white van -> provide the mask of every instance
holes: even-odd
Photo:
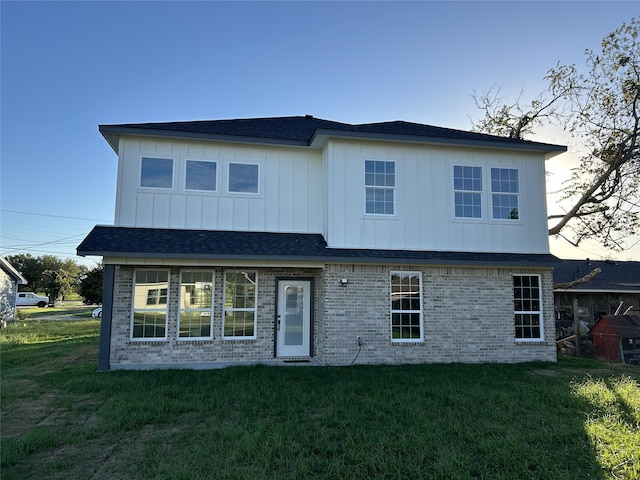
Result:
[[[49,304],[49,298],[45,296],[40,296],[32,292],[18,292],[16,299],[16,306],[33,306],[44,307]]]

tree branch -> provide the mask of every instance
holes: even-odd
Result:
[[[574,280],[570,282],[562,283],[554,283],[553,286],[554,289],[568,289],[573,287],[590,281],[594,278],[601,272],[601,268],[596,268],[586,275],[578,279]]]

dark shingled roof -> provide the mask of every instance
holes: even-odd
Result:
[[[554,266],[554,283],[567,283],[580,278],[597,268],[601,268],[601,272],[590,281],[571,288],[571,291],[585,290],[616,291],[636,291],[640,292],[640,262],[628,261],[616,261],[606,260],[602,261],[588,260],[559,260]]]
[[[595,323],[602,322],[607,322],[612,327],[619,337],[624,339],[631,338],[629,339],[640,338],[640,317],[632,315],[618,315],[616,316],[612,315],[610,316],[603,316]],[[597,330],[596,325],[590,330]]]
[[[525,254],[427,251],[329,248],[323,236],[319,234],[278,233],[142,228],[108,226],[96,226],[76,249],[80,256],[95,256],[141,258],[222,259],[245,260],[300,261],[363,263],[445,264],[472,265],[549,266],[559,259],[549,254]]]
[[[99,129],[116,152],[118,148],[117,137],[122,134],[161,136],[168,136],[235,141],[249,141],[306,146],[310,146],[317,136],[323,134],[335,136],[350,136],[411,141],[425,141],[477,145],[490,143],[494,146],[560,153],[566,151],[566,147],[562,146],[496,136],[402,121],[362,124],[349,124],[315,118],[311,116],[282,117],[152,123],[108,125],[100,125]]]

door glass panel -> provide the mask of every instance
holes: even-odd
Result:
[[[285,298],[284,345],[302,345],[303,341],[303,312],[304,288],[300,286],[297,287],[285,286]]]

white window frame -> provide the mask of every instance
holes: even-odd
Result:
[[[253,340],[257,338],[257,326],[258,304],[258,272],[253,270],[224,270],[223,293],[222,326],[222,336],[223,340]],[[232,273],[254,274],[254,288],[255,292],[254,301],[254,306],[251,308],[240,308],[232,306],[228,307],[227,304],[227,274]],[[225,324],[227,312],[253,312],[254,323],[252,336],[229,336],[225,335]]]
[[[489,178],[491,198],[491,220],[509,222],[516,222],[521,219],[520,198],[520,173],[518,168],[504,167],[489,167]],[[516,193],[510,192],[494,191],[493,184],[493,170],[511,170],[516,172],[517,176],[517,187],[518,191]],[[494,200],[496,196],[503,197],[515,197],[517,206],[516,207],[517,218],[506,218],[496,217],[494,214]]]
[[[455,163],[451,171],[452,173],[453,199],[453,216],[456,220],[469,221],[480,221],[485,218],[484,189],[486,181],[484,177],[484,168],[482,165],[464,164]],[[456,188],[456,178],[455,171],[456,167],[467,168],[476,168],[480,169],[480,180],[482,183],[480,190],[468,190],[463,188],[459,189]],[[465,194],[479,195],[480,199],[480,217],[470,216],[458,216],[456,213],[456,193]]]
[[[189,192],[196,192],[213,194],[217,194],[219,191],[220,179],[221,175],[220,168],[220,164],[219,160],[188,157],[184,159],[184,168],[183,185],[184,191]],[[199,189],[189,188],[187,185],[187,167],[189,162],[193,162],[212,163],[216,165],[216,171],[215,186],[213,190],[205,189]]]
[[[168,156],[146,155],[142,155],[140,158],[140,162],[139,179],[138,186],[143,189],[162,190],[173,190],[175,185],[176,167],[176,162],[174,157]],[[163,186],[159,186],[143,185],[143,166],[145,159],[150,160],[162,160],[171,161],[171,186],[167,187]]]
[[[228,194],[239,195],[251,195],[256,196],[261,194],[261,164],[253,162],[233,161],[226,161],[226,191]],[[242,165],[257,166],[257,192],[245,192],[241,191],[231,190],[231,165]]]
[[[209,340],[213,339],[214,298],[215,286],[215,274],[213,270],[201,270],[191,269],[189,270],[182,270],[180,273],[179,298],[179,305],[177,326],[177,330],[176,334],[179,341],[186,341]],[[211,304],[210,308],[192,308],[185,305],[186,300],[183,294],[184,273],[197,273],[209,275],[210,280]],[[192,336],[180,336],[181,329],[182,313],[195,313],[199,312],[201,316],[208,316],[209,320],[209,335],[196,337]]]
[[[516,342],[521,343],[539,342],[544,341],[544,323],[543,300],[543,287],[541,274],[514,274],[512,280],[514,294],[513,292],[514,315],[513,319],[514,331],[514,337]],[[515,282],[515,277],[527,277],[532,278],[534,277],[538,279],[538,287],[539,295],[538,299],[539,305],[539,310],[517,310],[515,304],[516,301],[515,292],[516,287]],[[516,330],[517,327],[516,320],[517,315],[538,315],[539,319],[539,324],[540,336],[534,338],[518,337]]]
[[[137,269],[133,271],[132,288],[131,310],[130,329],[130,340],[137,342],[149,342],[166,341],[168,338],[167,334],[168,326],[168,306],[170,302],[170,274],[169,270],[163,269]],[[136,305],[136,286],[141,284],[137,284],[137,277],[139,272],[151,272],[166,273],[166,290],[167,288],[166,302],[150,307],[145,300],[145,307],[136,309],[145,313],[164,313],[165,320],[164,327],[164,337],[143,337],[134,336],[135,319]],[[149,288],[145,294],[145,299],[149,298]],[[143,332],[144,334],[144,325]]]
[[[424,341],[423,291],[422,272],[418,271],[391,271],[389,276],[390,296],[390,337],[392,342],[397,343],[419,343]],[[393,298],[394,294],[393,289],[393,277],[396,276],[405,277],[409,276],[418,278],[419,284],[419,309],[393,309]],[[393,322],[394,314],[417,314],[419,315],[419,322],[420,334],[419,338],[393,338]]]
[[[366,216],[387,216],[385,217],[395,216],[397,211],[397,197],[396,192],[398,175],[397,166],[397,162],[393,160],[373,159],[365,159],[364,166],[364,211]],[[366,166],[366,162],[383,163],[391,163],[394,167],[394,179],[393,186],[381,185],[368,185],[366,177],[367,177]],[[391,191],[393,198],[392,205],[393,209],[392,213],[387,213],[367,212],[367,190],[378,191]]]

